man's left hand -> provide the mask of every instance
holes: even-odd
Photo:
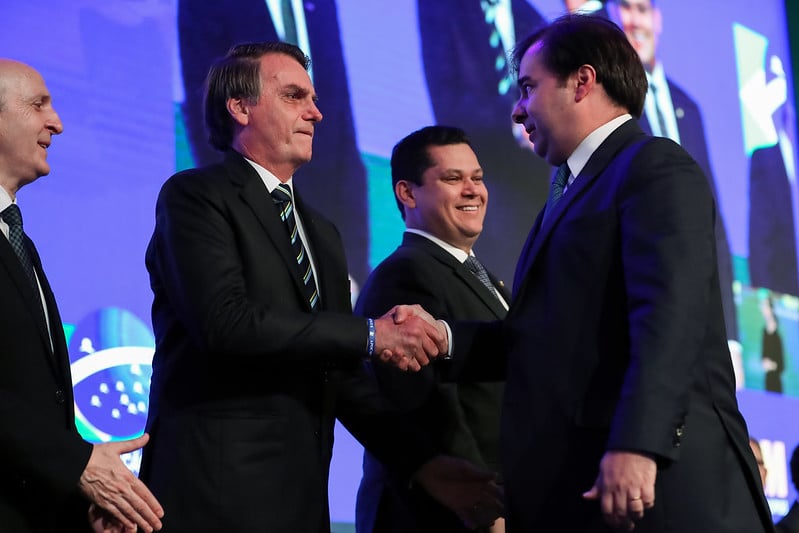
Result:
[[[643,517],[645,510],[653,507],[655,502],[656,463],[651,457],[639,453],[623,451],[607,451],[601,460],[599,475],[590,490],[583,494],[584,499],[599,501],[602,513],[606,522],[614,528],[631,531],[635,528],[635,522]]]

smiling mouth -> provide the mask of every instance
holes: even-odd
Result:
[[[479,206],[461,206],[456,208],[459,210],[469,212],[475,212],[479,210]]]

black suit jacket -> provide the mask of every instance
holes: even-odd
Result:
[[[397,304],[420,304],[436,318],[462,320],[495,320],[503,318],[506,312],[501,304],[466,266],[429,239],[414,233],[405,233],[401,245],[372,272],[359,296],[355,313],[364,316],[381,315]],[[435,365],[426,366],[420,373],[405,373],[383,365],[369,365],[383,392],[414,417],[443,451],[496,471],[500,470],[498,448],[500,403],[504,387],[504,383],[441,383]],[[364,452],[364,475],[359,489],[356,510],[356,527],[359,532],[393,532],[402,533],[421,532],[468,531],[453,513],[418,491],[412,490],[387,473],[380,462],[370,452]],[[509,303],[509,297],[497,280],[492,280]]]
[[[513,134],[511,112],[519,96],[514,77],[507,93],[502,96],[498,90],[498,81],[509,72],[507,65],[497,67],[497,58],[501,51],[491,46],[490,37],[495,28],[487,23],[480,0],[418,0],[417,5],[423,64],[430,100],[436,123],[460,127],[469,135],[484,171],[486,184],[491,193],[488,212],[481,237],[475,248],[479,257],[491,257],[495,273],[502,279],[511,279],[513,268],[537,209],[543,206],[548,194],[549,166],[528,148],[522,148]],[[545,22],[536,9],[526,0],[510,0],[517,43]]]
[[[756,150],[752,154],[750,162],[749,185],[749,270],[752,287],[764,287],[783,294],[799,295],[799,269],[797,269],[796,238],[794,229],[793,194],[779,144],[773,146]]]
[[[718,200],[717,185],[712,171],[701,112],[695,101],[681,88],[670,80],[666,80],[671,97],[680,138],[680,144],[698,164],[706,177],[714,199]],[[738,340],[738,330],[737,315],[732,286],[734,279],[731,251],[726,226],[721,212],[717,209],[715,233],[723,310],[728,338]],[[651,135],[652,131],[645,113],[643,113],[639,122],[645,132]]]
[[[362,367],[367,337],[366,320],[351,315],[349,284],[342,245],[337,229],[295,194],[295,207],[304,224],[320,290],[321,310],[313,314],[305,297],[286,229],[268,192],[254,168],[235,152],[229,152],[221,164],[179,173],[165,182],[156,206],[156,226],[146,256],[154,296],[153,325],[156,339],[148,425],[152,437],[144,453],[141,475],[165,508],[164,531],[274,532],[329,531],[327,485],[336,416],[365,446],[407,476],[434,454],[429,444],[407,429],[386,404]]]
[[[789,511],[776,525],[776,529],[777,533],[799,533],[799,503],[794,502]]]
[[[342,50],[335,0],[305,0],[304,12],[308,34],[314,86],[320,98],[319,107],[325,118],[315,129],[313,160],[297,171],[297,187],[312,206],[325,206],[325,212],[344,236],[350,273],[361,283],[367,277],[369,240],[367,220],[366,171],[358,151],[345,64]],[[265,0],[230,0],[223,2],[199,0],[180,0],[178,4],[178,27],[181,63],[185,93],[183,114],[192,151],[198,166],[220,161],[221,155],[208,144],[204,125],[202,101],[203,84],[212,62],[224,55],[233,45],[245,42],[279,40]]]
[[[639,532],[735,532],[770,531],[770,517],[749,445],[746,426],[737,408],[731,362],[722,316],[714,233],[715,205],[704,175],[694,161],[673,141],[646,136],[632,120],[613,132],[595,152],[563,198],[542,222],[539,215],[520,263],[521,281],[505,322],[479,326],[455,325],[455,361],[464,375],[487,372],[485,359],[472,356],[485,346],[505,345],[507,377],[502,426],[503,467],[509,531],[610,531],[601,519],[598,502],[585,502],[581,495],[593,485],[605,450],[634,450],[657,458],[656,504],[636,527]]]
[[[0,360],[0,500],[0,530],[24,533],[88,530],[88,504],[78,493],[79,478],[88,462],[92,447],[80,437],[75,426],[72,387],[67,350],[56,302],[32,242],[25,238],[44,294],[52,333],[53,350],[40,304],[40,296],[31,286],[20,262],[7,239],[0,235],[0,291],[3,303],[0,307],[0,334],[3,344]]]

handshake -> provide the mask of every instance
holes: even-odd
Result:
[[[397,305],[375,321],[375,356],[384,363],[391,364],[402,370],[418,371],[429,363],[431,359],[447,355],[449,350],[448,328],[442,320],[436,320],[419,305]]]

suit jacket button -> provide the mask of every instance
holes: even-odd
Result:
[[[55,397],[56,403],[60,405],[65,403],[65,395],[63,390],[61,389],[57,389],[55,393]]]

